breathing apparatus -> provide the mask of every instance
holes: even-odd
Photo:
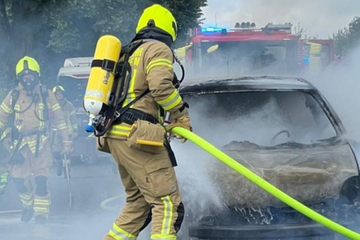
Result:
[[[36,60],[35,59],[28,56],[26,56],[19,60],[19,61],[16,66],[16,77],[27,92],[27,95],[31,95],[34,88],[39,82],[40,72],[40,67]]]
[[[118,38],[109,35],[105,35],[98,40],[94,56],[94,60],[92,61],[90,74],[84,98],[84,108],[89,116],[89,122],[86,128],[86,132],[94,132],[94,126],[97,131],[102,131],[99,126],[102,125],[105,129],[110,122],[111,118],[106,118],[105,114],[110,107],[114,105],[118,98],[120,93],[115,91],[120,87],[120,75],[116,72],[117,70],[118,62],[121,50],[121,42]],[[103,117],[100,124],[99,120],[100,120],[99,116]],[[113,83],[116,77],[116,84]]]
[[[137,97],[126,106],[121,107],[127,95],[132,73],[131,67],[128,61],[130,57],[139,46],[150,39],[138,38],[135,37],[131,43],[123,47],[120,40],[113,36],[107,35],[102,37],[98,40],[94,56],[94,60],[92,61],[89,79],[84,99],[84,108],[89,116],[89,121],[85,131],[89,132],[93,132],[95,136],[100,136],[104,135],[113,122],[123,114],[128,108],[151,90],[148,89]],[[175,19],[167,9],[157,4],[155,4],[150,7],[146,8],[140,18],[136,30],[137,37],[148,31],[155,31],[160,32],[170,39],[171,43],[175,41],[177,32],[177,25]],[[174,76],[173,83],[177,89],[183,80],[185,73],[183,66],[173,53],[175,61],[181,66],[182,75],[181,80]]]
[[[94,132],[95,136],[101,136],[105,134],[113,121],[117,119],[120,115],[140,98],[149,92],[149,90],[140,95],[122,109],[120,108],[127,95],[128,87],[130,83],[131,75],[131,68],[128,62],[129,58],[132,54],[144,41],[137,41],[123,47],[121,47],[121,41],[113,36],[107,35],[99,38],[96,48],[91,68],[89,79],[84,98],[84,108],[89,116],[89,121],[85,131],[90,132]],[[174,54],[174,59],[180,66],[182,73],[180,80],[174,73],[173,85],[178,88],[184,79],[185,73],[184,67]]]

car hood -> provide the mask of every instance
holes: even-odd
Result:
[[[238,147],[232,145],[231,150],[225,148],[224,152],[243,165],[292,197],[305,204],[313,204],[321,202],[329,198],[338,199],[341,188],[344,182],[351,177],[358,175],[356,161],[351,149],[347,143],[334,146],[304,148],[300,149],[250,149],[244,150],[243,143],[239,142]],[[209,173],[211,178],[219,189],[222,201],[226,206],[235,207],[254,206],[264,208],[271,206],[282,206],[286,205],[262,189],[233,170],[220,163],[216,163],[215,166],[209,167]]]

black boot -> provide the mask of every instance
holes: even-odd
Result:
[[[21,217],[21,221],[26,222],[26,223],[30,221],[32,218],[34,213],[33,208],[24,208],[22,211]]]
[[[35,217],[35,223],[38,224],[45,224],[46,222],[46,218],[44,216],[40,215],[39,215]]]

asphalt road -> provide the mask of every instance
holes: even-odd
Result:
[[[5,194],[0,196],[0,240],[61,240],[65,239],[70,240],[102,239],[112,225],[124,203],[123,190],[118,174],[113,172],[110,162],[93,166],[85,165],[78,165],[72,166],[71,175],[72,175],[71,182],[73,197],[73,208],[69,210],[68,203],[68,191],[66,179],[63,177],[56,177],[54,172],[49,182],[49,186],[51,190],[52,205],[50,217],[47,224],[43,225],[36,225],[33,219],[30,223],[22,223],[20,220],[20,213],[16,211],[22,209],[12,181],[9,185]],[[115,196],[120,196],[113,201],[111,201],[101,207],[103,201]]]
[[[71,184],[73,196],[73,208],[69,211],[68,202],[68,191],[66,179],[62,176],[57,178],[55,168],[52,169],[52,173],[49,181],[52,202],[51,211],[47,224],[43,225],[36,225],[33,219],[28,223],[21,223],[20,216],[21,204],[16,192],[14,184],[10,182],[4,195],[0,195],[0,240],[101,240],[109,230],[125,202],[124,191],[117,172],[116,167],[114,168],[112,160],[104,158],[105,159],[98,159],[97,163],[79,164],[74,163],[71,167]],[[183,199],[188,213],[202,211],[207,213],[209,211],[208,202],[217,195],[202,176],[200,169],[205,169],[200,160],[194,161],[193,154],[188,152],[187,154],[179,154],[179,166],[176,168],[180,183],[186,190],[183,195]],[[138,239],[143,240],[149,240],[149,229],[145,229]],[[187,236],[187,231],[186,224],[183,224],[180,235]],[[116,199],[110,200],[115,197]]]

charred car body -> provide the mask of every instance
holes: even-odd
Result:
[[[326,100],[313,85],[302,79],[294,78],[262,76],[215,80],[190,84],[182,87],[181,92],[184,98],[191,106],[190,113],[193,119],[192,123],[196,133],[218,146],[222,146],[222,150],[234,159],[302,203],[335,221],[350,226],[357,219],[358,207],[359,171],[357,158],[358,144],[345,138],[345,130],[339,118]],[[329,240],[333,233],[289,207],[232,170],[219,163],[209,167],[208,174],[218,190],[221,201],[225,206],[226,211],[212,212],[212,214],[190,224],[189,236],[194,239],[310,239],[321,235]]]

